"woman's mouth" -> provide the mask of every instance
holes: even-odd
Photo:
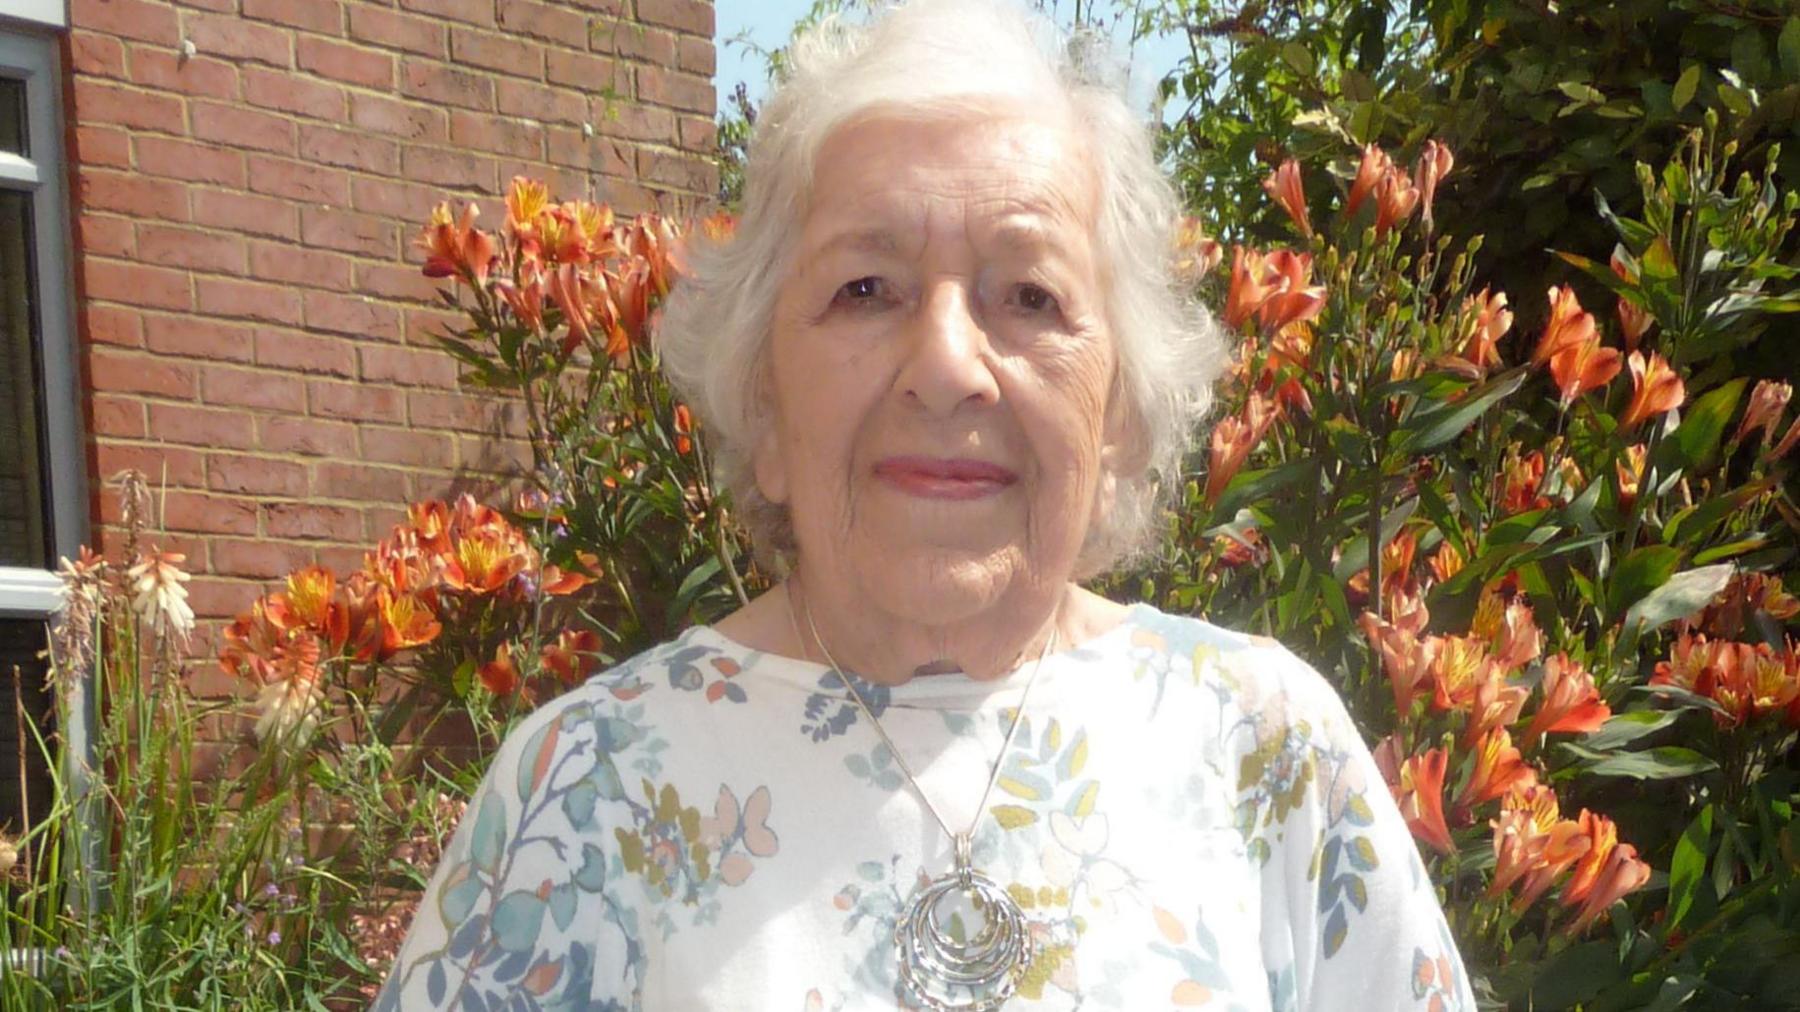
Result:
[[[953,500],[974,500],[997,494],[1019,480],[1016,473],[998,464],[963,458],[950,459],[918,456],[897,456],[881,459],[873,470],[877,477],[902,491],[918,497]]]

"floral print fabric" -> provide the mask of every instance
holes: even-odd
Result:
[[[504,742],[438,867],[376,1010],[897,1009],[894,923],[919,884],[951,868],[950,843],[828,668],[748,650],[704,626],[630,660],[533,713]],[[1026,912],[1035,953],[1009,1009],[1474,1010],[1466,976],[1416,848],[1342,703],[1318,674],[1278,645],[1137,605],[1118,629],[1047,659],[974,838],[974,866],[1004,885]],[[893,688],[857,684],[952,827],[970,823],[1030,667],[994,682],[930,675]]]

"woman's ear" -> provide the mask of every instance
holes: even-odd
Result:
[[[1134,409],[1124,393],[1123,379],[1116,377],[1109,396],[1104,426],[1100,460],[1103,472],[1103,481],[1109,477],[1116,480],[1140,474],[1150,463],[1150,440],[1146,425],[1140,413]]]
[[[757,488],[769,503],[777,505],[786,505],[789,491],[789,478],[785,464],[786,456],[782,451],[778,425],[775,418],[766,416],[760,422],[761,431],[752,450],[752,474]]]

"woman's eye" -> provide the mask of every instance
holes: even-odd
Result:
[[[1024,283],[1015,287],[1012,300],[1022,309],[1031,313],[1053,311],[1058,308],[1058,302],[1053,294],[1041,286],[1030,283]]]
[[[879,277],[867,276],[850,281],[841,286],[836,295],[836,301],[854,303],[870,303],[880,298],[884,293],[884,283]]]

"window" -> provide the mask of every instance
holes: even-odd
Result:
[[[53,35],[9,27],[0,19],[0,712],[8,716],[0,721],[0,826],[18,833],[28,814],[46,810],[48,779],[28,722],[47,732],[50,697],[44,688],[45,621],[56,609],[58,583],[51,571],[56,557],[75,554],[87,530],[73,336],[57,44]],[[0,15],[28,18],[33,12],[0,0]]]

